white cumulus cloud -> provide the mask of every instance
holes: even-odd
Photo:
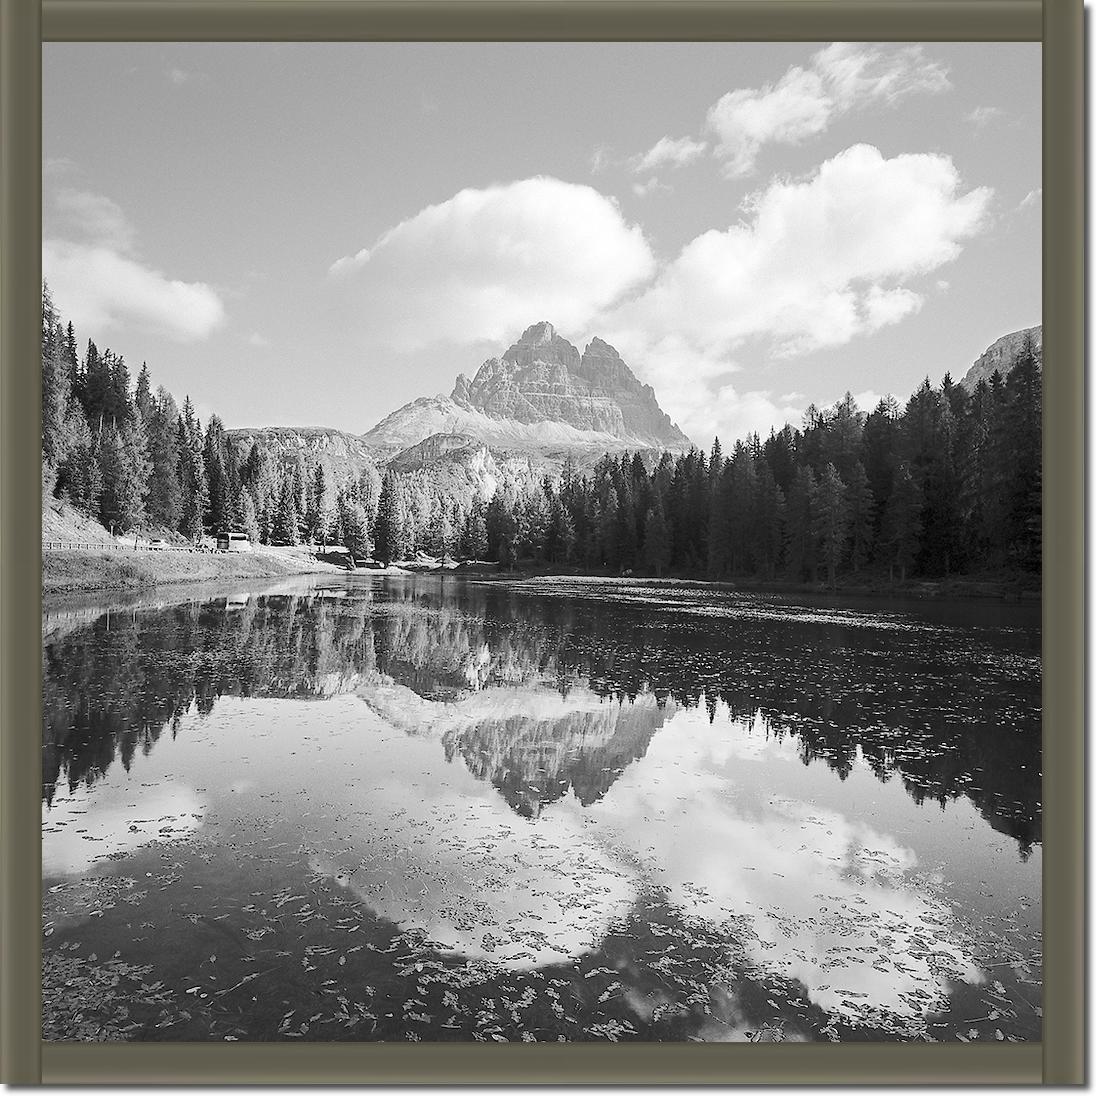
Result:
[[[715,152],[729,177],[741,177],[753,171],[761,149],[768,144],[797,144],[826,130],[835,118],[851,110],[874,104],[889,106],[912,94],[941,92],[950,86],[945,68],[927,58],[920,46],[887,49],[861,44],[833,43],[813,55],[807,67],[792,66],[777,82],[759,88],[739,89],[727,93],[709,109],[706,126],[717,138]]]
[[[80,330],[99,334],[128,327],[156,333],[183,343],[205,338],[224,321],[224,307],[217,293],[209,285],[174,280],[105,244],[74,242],[48,238],[43,244],[43,271],[59,310]]]
[[[726,385],[736,348],[750,339],[767,342],[779,356],[839,345],[898,321],[921,307],[924,298],[909,282],[957,258],[965,240],[983,227],[992,191],[983,187],[964,192],[950,157],[933,154],[906,154],[887,159],[873,146],[858,145],[836,155],[805,179],[775,181],[744,204],[746,218],[723,230],[711,230],[693,239],[663,268],[652,284],[602,318],[608,337],[630,361],[640,362],[667,409],[686,431],[699,436],[722,405],[745,423],[743,401],[749,399],[751,419],[783,412],[785,404],[760,393],[742,395]]]
[[[483,340],[502,341],[538,317],[548,317],[563,330],[576,330],[654,273],[654,258],[641,229],[625,220],[616,202],[592,188],[543,176],[479,189],[464,189],[443,203],[430,206],[384,233],[372,247],[337,261],[330,271],[353,298],[353,306],[374,337],[399,350],[411,351],[444,340],[467,343]]]

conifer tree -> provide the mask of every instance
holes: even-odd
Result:
[[[854,572],[859,572],[865,567],[870,559],[874,536],[875,503],[863,464],[858,459],[852,467],[847,488],[850,554],[850,562]]]
[[[828,463],[818,478],[811,500],[811,511],[812,529],[821,560],[827,568],[828,582],[832,590],[836,588],[836,574],[837,568],[844,556],[847,537],[848,511],[845,486],[834,464]]]
[[[670,532],[662,502],[661,496],[656,492],[653,497],[653,501],[645,521],[644,558],[647,567],[655,572],[656,577],[660,578],[670,562],[671,556]]]
[[[881,541],[885,550],[892,580],[895,566],[899,567],[901,580],[905,581],[909,570],[916,559],[922,527],[921,516],[923,504],[923,496],[909,463],[903,462],[897,468],[881,531]]]
[[[279,501],[275,515],[272,536],[275,543],[287,545],[297,545],[300,539],[299,528],[300,522],[296,504],[296,494],[291,476],[287,475],[282,480]]]
[[[393,561],[403,558],[407,550],[404,516],[399,495],[399,486],[396,474],[390,471],[384,477],[379,498],[376,522],[375,549],[378,558],[388,567]]]

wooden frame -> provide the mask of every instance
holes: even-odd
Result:
[[[1083,0],[376,0],[0,0],[0,191],[2,195],[0,381],[0,709],[2,716],[0,1067],[8,1083],[542,1083],[912,1083],[1075,1084],[1084,1082],[1083,521]],[[378,40],[1038,40],[1043,42],[1044,200],[1044,826],[1045,1027],[1042,1045],[566,1045],[211,1045],[43,1044],[40,1038],[40,810],[38,786],[41,722],[41,668],[36,636],[40,618],[40,542],[27,531],[38,528],[40,418],[39,330],[41,174],[41,40],[242,40]]]

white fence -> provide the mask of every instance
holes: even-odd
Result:
[[[162,551],[199,552],[205,553],[217,551],[216,549],[187,545],[165,545],[104,543],[86,542],[43,541],[42,546],[43,551],[70,550],[90,550],[131,552],[136,551],[150,551],[157,552]]]

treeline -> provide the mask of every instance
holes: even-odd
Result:
[[[838,573],[939,576],[1005,569],[1038,572],[1041,565],[1041,367],[1030,339],[1006,380],[998,373],[970,394],[946,376],[938,389],[926,379],[902,409],[891,397],[866,414],[848,394],[830,409],[808,408],[802,428],[786,426],[763,441],[755,434],[737,443],[726,457],[717,439],[710,453],[665,454],[653,465],[640,454],[604,457],[588,475],[567,467],[558,479],[502,484],[489,501],[477,497],[462,515],[457,502],[440,499],[435,507],[403,477],[389,473],[383,482],[376,525],[376,552],[388,560],[420,548],[512,564],[529,559],[621,572],[702,576],[718,580],[745,576],[834,582]]]
[[[170,393],[161,386],[153,393],[147,364],[142,364],[134,386],[124,358],[89,341],[81,359],[72,323],[64,324],[44,286],[42,316],[43,429],[42,434],[44,487],[115,532],[138,530],[172,531],[191,541],[225,530],[245,530],[254,542],[296,544],[305,539],[320,543],[340,540],[364,557],[371,553],[368,530],[372,528],[380,484],[375,468],[336,486],[323,462],[281,462],[259,442],[242,455],[214,414],[203,429],[188,396],[181,411]]]
[[[188,398],[181,411],[163,387],[153,394],[147,366],[142,365],[133,389],[123,358],[89,341],[81,361],[72,324],[64,325],[43,290],[43,458],[49,487],[112,530],[167,529],[195,541],[206,532],[242,529],[257,543],[342,543],[361,559],[373,555],[387,563],[420,553],[514,564],[526,561],[610,571],[729,579],[741,577],[835,582],[838,574],[933,577],[993,570],[1038,572],[1041,565],[1041,369],[1029,337],[1007,379],[996,373],[970,393],[946,376],[938,388],[926,380],[902,408],[890,397],[866,414],[848,394],[830,409],[809,408],[801,425],[738,441],[726,456],[718,440],[710,452],[607,455],[589,472],[568,463],[559,476],[540,476],[529,463],[486,461],[482,469],[380,473],[371,465],[337,483],[322,459],[281,458],[259,439],[245,448],[229,438],[216,414],[202,427]]]

